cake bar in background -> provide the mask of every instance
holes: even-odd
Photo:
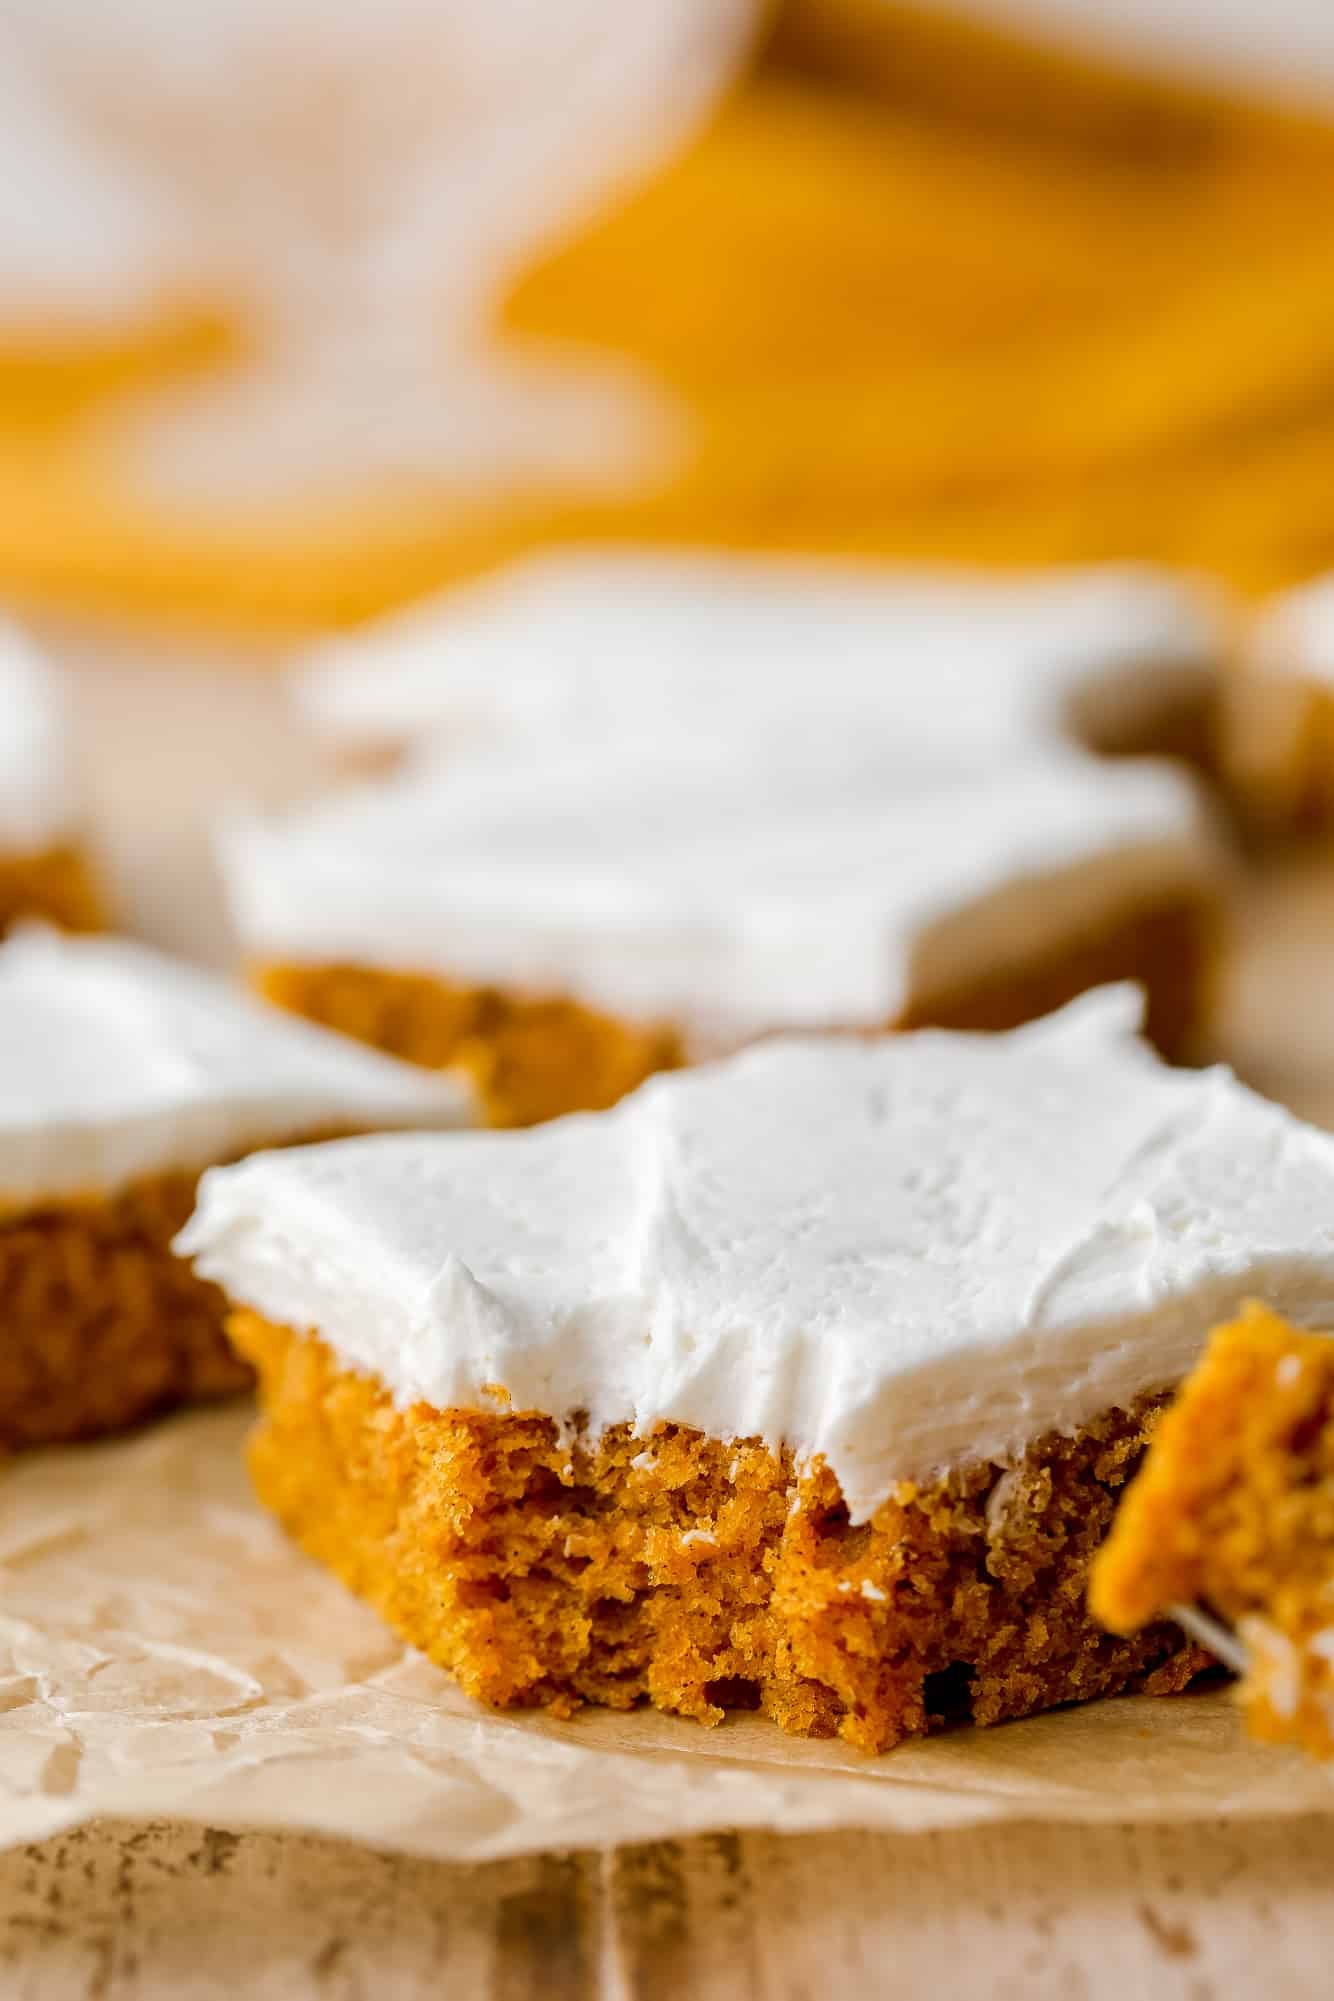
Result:
[[[1062,747],[1001,762],[904,754],[894,738],[832,726],[755,732],[744,749],[668,737],[607,749],[564,744],[468,765],[419,767],[284,815],[231,826],[220,849],[236,931],[263,992],[283,1005],[419,1063],[464,1063],[477,1079],[494,1123],[516,1124],[610,1103],[653,1070],[716,1053],[780,1029],[882,1030],[931,1024],[1001,1029],[1049,1011],[1095,983],[1133,977],[1146,987],[1151,1037],[1174,1056],[1190,1049],[1206,1009],[1219,902],[1220,856],[1209,820],[1186,773],[1150,761],[1105,761]]]
[[[381,1127],[454,1125],[471,1115],[470,1093],[456,1078],[434,1078],[270,1010],[241,990],[128,942],[31,929],[14,933],[0,950],[0,1450],[85,1438],[136,1422],[176,1402],[232,1391],[250,1379],[223,1334],[220,1295],[173,1256],[170,1241],[190,1213],[199,1171],[260,1146]]]
[[[1328,832],[1334,825],[1334,576],[1321,576],[1262,605],[1253,618],[1237,669],[1225,679],[1220,707],[1220,765],[1225,785],[1244,822],[1260,837]]]
[[[104,912],[82,842],[83,831],[72,770],[64,693],[55,674],[18,627],[0,620],[0,937],[17,921],[35,917],[74,931],[97,929]]]
[[[826,560],[663,550],[576,549],[533,557],[318,648],[289,677],[294,706],[313,732],[342,763],[380,763],[431,740],[459,753],[500,737],[540,740],[552,734],[610,738],[675,728],[713,739],[746,735],[764,720],[843,716],[917,742],[1011,752],[1063,737],[1100,751],[1173,754],[1210,762],[1217,671],[1227,632],[1222,600],[1201,584],[1141,567],[1059,570],[1011,576],[964,571],[917,571]]]

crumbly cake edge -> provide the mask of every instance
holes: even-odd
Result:
[[[1140,1475],[1131,1485],[1091,1575],[1090,1602],[1095,1613],[1112,1631],[1131,1632],[1175,1603],[1201,1606],[1237,1629],[1249,1663],[1238,1693],[1252,1734],[1269,1742],[1295,1742],[1322,1757],[1334,1756],[1334,1339],[1295,1328],[1257,1301],[1214,1332],[1203,1356],[1162,1419]]]
[[[341,1366],[322,1341],[239,1310],[228,1321],[237,1349],[258,1369],[262,1417],[250,1444],[251,1471],[260,1496],[298,1542],[483,1704],[569,1713],[585,1702],[624,1710],[641,1703],[710,1724],[737,1708],[759,1708],[790,1734],[841,1737],[868,1754],[964,1718],[983,1724],[1129,1688],[1168,1692],[1183,1688],[1208,1661],[1170,1625],[1115,1639],[1090,1620],[1085,1604],[1088,1567],[1162,1399],[1106,1414],[1070,1438],[1047,1436],[1011,1467],[974,1466],[932,1486],[900,1486],[867,1524],[852,1525],[833,1472],[753,1440],[725,1441],[670,1424],[643,1438],[621,1425],[593,1440],[537,1414],[400,1408],[376,1381]]]

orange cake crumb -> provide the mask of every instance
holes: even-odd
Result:
[[[685,1026],[626,1022],[560,996],[538,997],[358,964],[281,962],[257,966],[253,982],[265,999],[403,1059],[431,1067],[461,1066],[473,1076],[493,1125],[525,1126],[573,1111],[606,1109],[656,1071],[677,1068],[688,1059]],[[1147,996],[1146,1035],[1166,1056],[1188,1055],[1207,1012],[1217,953],[1220,913],[1215,897],[1197,892],[1137,908],[1092,933],[1069,940],[1062,952],[916,999],[887,1027],[1004,1030],[1053,1011],[1092,986],[1128,979],[1143,985]]]
[[[493,1126],[526,1126],[575,1110],[607,1108],[655,1072],[678,1067],[685,1060],[682,1039],[669,1025],[638,1027],[560,997],[536,998],[420,975],[347,964],[283,964],[259,967],[254,984],[267,1000],[400,1058],[432,1068],[461,1067],[472,1077]]]
[[[1176,1604],[1203,1607],[1236,1626],[1249,1662],[1240,1693],[1252,1732],[1268,1741],[1295,1741],[1322,1756],[1334,1755],[1334,1340],[1298,1331],[1262,1305],[1251,1305],[1241,1318],[1216,1330],[1202,1361],[1157,1429],[1144,1469],[1128,1494],[1092,1577],[1091,1608],[1112,1631],[1129,1633]]]
[[[1089,1561],[1138,1462],[1158,1400],[1108,1414],[1073,1437],[1043,1437],[1010,1469],[980,1463],[931,1487],[900,1486],[867,1524],[852,1526],[836,1479],[823,1463],[799,1471],[790,1454],[754,1440],[725,1442],[673,1423],[642,1437],[619,1425],[599,1437],[562,1438],[547,1416],[399,1407],[375,1382],[339,1367],[324,1344],[241,1311],[228,1321],[237,1348],[258,1370],[263,1417],[250,1449],[257,1490],[297,1540],[481,1702],[569,1711],[583,1702],[625,1709],[641,1703],[710,1724],[737,1708],[758,1709],[794,1735],[839,1736],[866,1753],[962,1719],[985,1725],[1072,1700],[1133,1688],[1165,1693],[1183,1688],[1208,1659],[1168,1624],[1116,1640],[1092,1623],[1085,1605]]]
[[[84,932],[102,929],[104,914],[88,862],[79,847],[67,844],[29,852],[0,852],[0,936],[24,919],[42,919],[69,931]]]
[[[51,1200],[0,1220],[0,1450],[74,1441],[126,1427],[178,1402],[222,1395],[248,1385],[251,1373],[226,1343],[222,1295],[171,1253],[171,1240],[192,1212],[197,1175],[172,1171],[141,1179],[112,1194],[79,1201]]]

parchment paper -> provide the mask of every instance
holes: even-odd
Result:
[[[640,1841],[724,1828],[928,1830],[1007,1818],[1100,1821],[1282,1816],[1334,1807],[1334,1776],[1287,1754],[1249,1747],[1226,1695],[1105,1702],[987,1731],[962,1730],[870,1760],[827,1744],[789,1740],[758,1717],[740,1717],[715,1730],[646,1713],[622,1717],[586,1711],[568,1722],[484,1713],[283,1537],[250,1496],[240,1452],[250,1413],[235,1407],[182,1416],[130,1441],[27,1457],[0,1471],[0,1845],[42,1838],[93,1816],[168,1816],[234,1828],[259,1826],[321,1832],[444,1859],[476,1861],[557,1848]]]

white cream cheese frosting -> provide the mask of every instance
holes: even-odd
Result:
[[[874,719],[907,739],[992,746],[1027,744],[1073,731],[1114,737],[1211,685],[1222,634],[1221,605],[1200,585],[1143,567],[1061,570],[1009,578],[984,573],[898,570],[830,561],[592,549],[537,557],[322,647],[291,673],[292,698],[309,725],[332,746],[399,745],[435,736],[460,744],[508,734],[676,729],[744,735],[764,716],[841,712]]]
[[[65,935],[32,926],[0,944],[0,1209],[53,1197],[106,1192],[135,1178],[175,1168],[196,1169],[259,1144],[272,1145],[339,1129],[454,1126],[472,1114],[472,1094],[455,1076],[435,1076],[269,1008],[221,980],[122,939]]]
[[[660,743],[617,755],[551,753],[458,774],[427,769],[355,790],[277,818],[233,823],[219,849],[241,946],[255,959],[349,962],[569,996],[629,1018],[673,1019],[705,1048],[767,1028],[883,1024],[917,997],[1012,967],[1154,900],[1206,883],[1219,864],[1212,834],[1190,780],[1166,764],[1098,760],[1069,749],[976,765],[891,754],[869,734],[849,737],[836,724],[823,739],[815,728],[708,754]]]
[[[1179,1380],[1214,1323],[1254,1293],[1303,1323],[1334,1328],[1334,1141],[1244,1088],[1227,1072],[1166,1069],[1139,1039],[1140,996],[1125,986],[1093,992],[1056,1015],[1009,1034],[774,1040],[721,1064],[655,1078],[615,1109],[521,1132],[374,1138],[263,1156],[208,1174],[179,1248],[236,1300],[287,1326],[316,1330],[345,1365],[377,1378],[401,1404],[494,1408],[487,1386],[508,1390],[514,1408],[649,1431],[669,1419],[724,1437],[758,1437],[828,1458],[855,1518],[865,1519],[900,1479],[925,1479],[971,1459],[1005,1459],[1048,1430],[1071,1432],[1103,1410]]]
[[[1334,572],[1323,574],[1275,597],[1262,607],[1254,623],[1247,652],[1248,662],[1262,671],[1280,675],[1294,675],[1334,687]]]
[[[63,692],[53,672],[21,629],[0,619],[0,850],[31,852],[56,844],[73,832],[76,814],[67,738],[67,721]]]

